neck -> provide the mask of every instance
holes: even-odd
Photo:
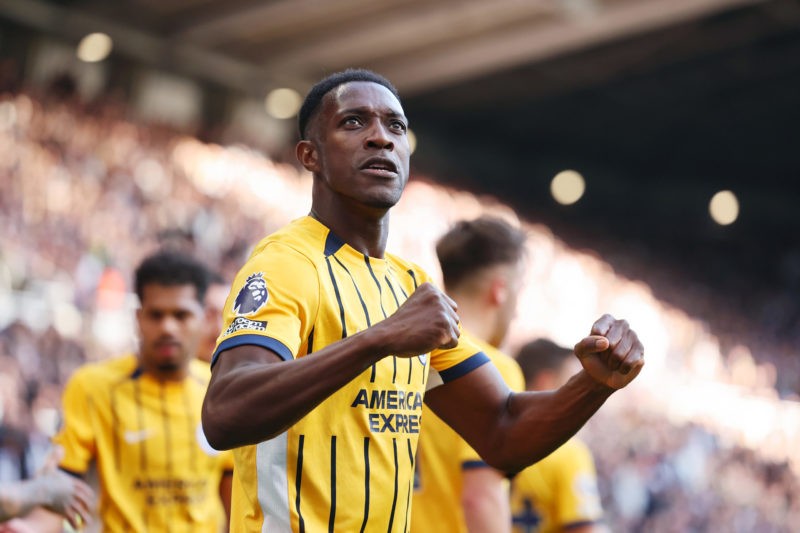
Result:
[[[167,369],[147,366],[140,359],[139,364],[143,374],[149,376],[153,379],[160,382],[178,382],[184,380],[189,374],[189,365],[186,365],[172,369]]]
[[[457,292],[453,292],[449,294],[458,304],[458,313],[461,324],[470,334],[495,347],[499,347],[502,339],[493,338],[495,333],[495,325],[497,318],[495,309],[485,304],[481,299],[471,295],[465,295]]]
[[[362,206],[332,204],[332,202],[324,203],[314,199],[309,215],[323,224],[350,246],[364,255],[377,258],[383,258],[388,237],[389,225],[389,208],[366,208]]]

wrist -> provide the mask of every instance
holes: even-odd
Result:
[[[609,396],[618,390],[611,386],[594,378],[583,368],[576,376],[589,391],[594,394]]]
[[[364,330],[350,337],[351,341],[360,343],[358,352],[362,354],[361,358],[366,367],[378,362],[385,357],[393,353],[385,327],[380,323]]]

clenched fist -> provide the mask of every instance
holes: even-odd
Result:
[[[576,344],[574,350],[585,371],[596,381],[614,389],[621,389],[629,383],[639,374],[644,364],[644,349],[636,334],[625,320],[617,320],[613,316],[606,314],[594,323],[589,335]]]
[[[437,348],[451,348],[457,346],[460,333],[456,303],[431,283],[426,282],[420,285],[392,316],[374,326],[381,329],[388,352],[394,355],[404,357],[413,357],[430,351]]]

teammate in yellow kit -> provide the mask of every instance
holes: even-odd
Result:
[[[301,139],[295,150],[299,161],[313,176],[311,212],[263,240],[237,276],[226,304],[224,329],[212,361],[212,376],[203,406],[203,426],[211,444],[220,449],[235,448],[231,530],[256,532],[313,531],[405,531],[408,525],[415,456],[423,398],[437,414],[466,439],[490,465],[507,470],[515,470],[542,458],[572,435],[614,391],[630,383],[644,364],[642,344],[626,323],[605,314],[575,347],[584,367],[568,384],[552,394],[511,393],[485,354],[471,342],[461,339],[456,304],[431,284],[422,269],[385,251],[390,208],[398,202],[408,179],[409,162],[408,123],[393,85],[370,71],[347,71],[329,76],[312,88],[299,112]]]
[[[100,488],[99,518],[104,532],[219,532],[221,507],[214,501],[220,498],[229,510],[232,461],[230,452],[219,452],[209,446],[200,423],[200,410],[208,379],[208,365],[194,359],[204,318],[202,303],[208,281],[206,268],[189,257],[173,252],[162,252],[146,258],[136,270],[135,284],[140,303],[136,316],[140,335],[139,353],[83,366],[77,370],[66,385],[63,400],[64,426],[54,440],[65,450],[59,468],[80,477],[96,462]]]
[[[513,533],[555,533],[568,531],[572,533],[604,533],[608,530],[601,522],[603,514],[598,488],[594,463],[590,450],[579,438],[573,437],[547,457],[516,475],[512,484]],[[517,355],[517,360],[524,372],[528,390],[539,391],[555,389],[574,373],[576,362],[571,351],[545,339],[538,339],[523,346]]]
[[[498,350],[514,317],[523,276],[523,262],[525,250],[525,233],[498,218],[483,217],[475,220],[460,222],[438,240],[436,248],[446,292],[458,305],[460,319],[466,335],[475,340],[492,361],[511,390],[524,391],[524,378],[516,361]],[[427,407],[423,409],[424,430],[419,443],[417,469],[412,518],[411,533],[432,531],[463,532],[509,532],[511,525],[508,484],[505,474],[489,467],[473,449]]]

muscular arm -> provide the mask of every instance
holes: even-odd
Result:
[[[627,323],[606,315],[593,325],[592,334],[576,344],[575,351],[584,368],[556,391],[511,393],[494,367],[486,365],[426,393],[426,403],[476,450],[487,463],[501,470],[511,472],[518,470],[546,456],[577,432],[615,390],[624,387],[639,373],[644,363],[642,345]]]
[[[473,447],[487,463],[501,470],[513,472],[535,462],[549,454],[579,430],[614,391],[599,384],[583,373],[579,373],[557,391],[512,393],[506,386],[495,369],[489,365],[484,365],[464,376],[430,391],[426,395],[426,403]]]
[[[467,528],[470,533],[508,533],[511,529],[511,515],[507,482],[501,473],[489,467],[481,467],[463,471],[463,485],[461,501]]]
[[[308,356],[284,362],[272,351],[255,345],[243,345],[221,353],[214,367],[202,410],[203,427],[210,444],[217,449],[226,449],[260,442],[278,435],[373,364],[389,354],[400,356],[415,356],[438,347],[451,347],[457,345],[458,331],[455,302],[426,282],[416,290],[395,314],[370,328],[328,346]]]

